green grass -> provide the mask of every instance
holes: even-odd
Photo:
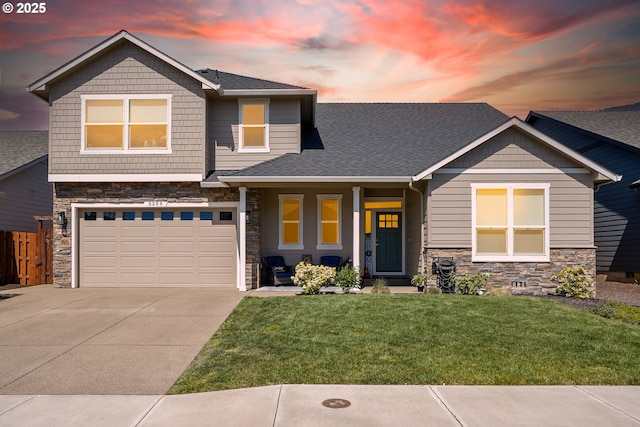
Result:
[[[640,328],[606,319],[551,301],[528,297],[482,297],[443,295],[336,295],[296,297],[244,298],[171,389],[172,394],[280,384],[627,384],[640,384]]]

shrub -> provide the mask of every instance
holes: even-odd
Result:
[[[614,301],[608,301],[603,307],[587,309],[588,311],[606,318],[621,320],[622,322],[634,325],[640,325],[640,307],[633,306]]]
[[[308,294],[319,294],[321,288],[332,285],[335,281],[336,275],[336,270],[334,267],[330,267],[310,264],[303,261],[297,264],[295,268],[295,274],[292,279],[294,284],[302,288],[303,293]]]
[[[589,288],[593,286],[592,282],[589,278],[588,279],[584,264],[577,267],[565,267],[559,272],[552,276],[551,280],[559,284],[554,294],[567,297],[586,298],[594,298],[594,293]]]
[[[371,292],[373,294],[390,294],[390,289],[386,281],[382,278],[379,278],[374,281],[373,286]]]
[[[455,289],[456,293],[460,294],[471,295],[477,295],[480,288],[484,286],[489,277],[488,273],[479,272],[474,274],[466,274],[461,277],[456,275],[453,279],[455,284]]]
[[[411,284],[415,285],[416,286],[422,286],[426,285],[427,279],[426,275],[424,273],[420,273],[415,275],[411,278]]]
[[[341,288],[344,294],[350,293],[351,289],[360,289],[361,285],[361,278],[360,271],[351,267],[347,265],[338,272],[336,278],[337,285]]]
[[[433,287],[427,287],[426,289],[426,293],[429,294],[437,295],[442,294],[442,290],[439,287],[435,286]]]

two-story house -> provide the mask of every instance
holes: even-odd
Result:
[[[489,271],[493,287],[521,283],[523,292],[541,293],[549,283],[551,275],[566,265],[587,264],[594,274],[593,187],[620,179],[617,175],[525,124],[485,104],[318,104],[315,90],[211,70],[194,71],[123,30],[27,87],[50,104],[50,135],[49,178],[54,184],[54,213],[61,219],[55,229],[54,267],[56,284],[63,286],[221,286],[246,290],[258,285],[261,257],[281,254],[291,266],[306,256],[317,262],[322,255],[338,255],[376,276],[409,276],[427,268],[439,257],[454,257],[460,272]]]

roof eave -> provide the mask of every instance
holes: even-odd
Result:
[[[343,183],[347,182],[394,183],[407,183],[411,182],[411,176],[246,176],[234,175],[232,176],[219,176],[218,181],[225,183],[238,183],[242,182],[251,183],[289,183],[293,182],[298,183]]]
[[[297,96],[317,96],[317,91],[312,89],[226,89],[223,88],[218,90],[221,96],[280,96],[284,95]]]
[[[58,78],[82,66],[106,49],[123,40],[127,40],[137,46],[193,78],[202,83],[202,89],[219,90],[220,86],[204,78],[183,64],[151,46],[124,30],[122,30],[79,56],[28,86],[26,90],[37,95],[43,99],[48,100],[48,84]]]
[[[546,144],[556,150],[573,159],[587,168],[594,172],[594,181],[599,183],[620,181],[622,177],[594,162],[543,133],[516,117],[512,117],[501,125],[467,145],[460,150],[412,177],[413,181],[419,181],[426,178],[442,167],[510,128],[514,126]]]

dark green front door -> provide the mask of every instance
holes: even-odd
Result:
[[[403,253],[402,252],[402,216],[401,212],[376,212],[376,273],[391,272],[402,272]]]

